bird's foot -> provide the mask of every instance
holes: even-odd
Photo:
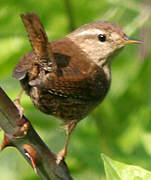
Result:
[[[19,116],[20,118],[18,124],[18,130],[16,134],[14,136],[17,138],[21,138],[27,135],[28,130],[30,126],[29,122],[24,120],[23,116],[24,112],[24,108],[20,105],[20,99],[16,98],[14,101],[14,103],[17,108],[19,112]]]
[[[24,109],[21,105],[20,103],[20,99],[18,98],[17,97],[14,101],[14,103],[17,108],[18,109],[20,118],[22,118],[22,117],[24,113]]]
[[[23,89],[22,89],[14,101],[14,103],[17,108],[19,112],[20,119],[21,119],[24,113],[24,109],[21,105],[20,100],[22,95],[24,91]]]
[[[19,118],[18,122],[17,123],[17,130],[15,134],[13,135],[15,139],[16,138],[22,138],[26,136],[30,127],[30,123],[25,119],[23,115],[24,113],[24,108],[21,106],[20,101],[22,95],[24,91],[23,89],[22,89],[14,101],[14,103],[18,110]]]
[[[57,154],[56,163],[58,164],[62,163],[60,162],[64,160],[67,154],[67,150],[64,148]]]

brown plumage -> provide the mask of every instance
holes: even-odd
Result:
[[[114,52],[123,47],[126,41],[130,41],[122,30],[118,25],[112,23],[99,21],[85,25],[67,36],[63,38],[50,43],[43,27],[39,19],[36,14],[26,14],[21,16],[27,31],[33,50],[23,56],[13,71],[13,76],[20,81],[23,88],[30,97],[35,106],[43,112],[54,116],[64,121],[67,129],[67,137],[65,147],[60,154],[61,156],[60,160],[66,155],[69,136],[77,123],[78,122],[89,114],[105,97],[109,89],[111,80],[110,75],[110,59],[114,54]],[[99,42],[97,31],[105,33],[107,43]],[[96,45],[90,41],[97,41]],[[93,57],[94,52],[94,59]]]

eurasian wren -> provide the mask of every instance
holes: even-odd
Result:
[[[59,155],[60,161],[67,153],[67,148],[70,135],[77,123],[88,115],[96,106],[100,104],[105,97],[110,87],[111,79],[111,73],[110,69],[111,65],[112,57],[123,48],[125,44],[134,43],[140,43],[140,41],[128,38],[119,25],[109,22],[99,21],[84,25],[63,38],[52,42],[48,42],[48,38],[40,21],[36,14],[29,14],[21,15],[22,20],[26,28],[33,50],[23,56],[13,71],[13,76],[20,81],[23,88],[30,97],[35,106],[44,113],[52,115],[62,120],[66,127],[67,136],[65,146]]]

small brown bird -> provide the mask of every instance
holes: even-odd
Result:
[[[21,15],[22,20],[26,28],[33,50],[23,56],[13,71],[13,76],[20,81],[23,88],[30,97],[35,106],[44,113],[52,115],[62,120],[65,125],[67,134],[66,139],[65,146],[59,154],[58,158],[60,162],[66,155],[69,137],[78,122],[87,116],[96,106],[100,104],[106,95],[110,87],[111,79],[111,70],[110,70],[112,59],[126,44],[133,43],[141,43],[141,41],[128,38],[119,25],[108,22],[99,21],[84,25],[63,38],[52,42],[48,42],[48,38],[40,21],[36,14]],[[22,92],[16,99],[16,104],[19,103]]]

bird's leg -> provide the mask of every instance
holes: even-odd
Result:
[[[75,121],[68,123],[66,126],[66,138],[64,148],[58,153],[56,162],[57,162],[58,165],[62,160],[64,160],[67,154],[68,147],[70,136],[76,125],[76,122]]]
[[[24,110],[20,103],[20,100],[22,95],[24,91],[23,89],[22,89],[14,101],[14,103],[18,109],[20,117],[21,119],[23,115],[24,114]]]
[[[22,95],[24,91],[23,89],[22,89],[14,101],[14,103],[17,108],[18,109],[20,118],[18,122],[18,130],[14,136],[12,137],[17,138],[21,138],[26,136],[30,127],[30,123],[28,121],[27,122],[23,116],[24,112],[24,108],[21,106],[20,101]]]

